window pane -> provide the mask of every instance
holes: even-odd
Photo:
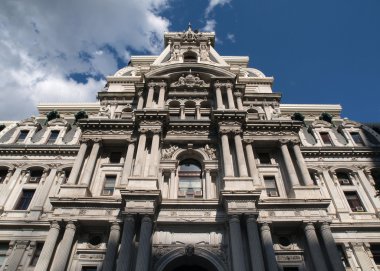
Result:
[[[116,181],[116,175],[106,175],[105,178],[104,186],[102,194],[105,195],[111,195],[113,194]]]
[[[278,193],[275,176],[264,176],[264,182],[266,191],[268,196],[273,197],[275,197],[279,196]]]
[[[350,178],[348,173],[344,172],[337,172],[337,177],[340,184],[341,185],[352,185],[352,182]]]
[[[356,145],[358,145],[363,146],[364,144],[364,142],[361,136],[358,132],[354,132],[350,133],[353,140]]]
[[[36,266],[37,263],[41,253],[43,247],[43,243],[39,242],[38,242],[36,246],[36,248],[34,254],[30,263],[30,266]]]
[[[49,138],[47,142],[47,144],[54,144],[56,141],[58,137],[60,131],[56,130],[52,130],[54,131],[51,131]]]
[[[324,144],[327,145],[332,145],[331,139],[328,132],[321,132],[320,135]]]
[[[36,190],[23,190],[21,196],[17,205],[15,209],[18,210],[27,210],[34,195],[35,191]]]
[[[0,267],[2,267],[5,261],[7,250],[8,252],[9,244],[7,243],[0,243]]]
[[[361,202],[359,197],[356,192],[347,192],[349,191],[343,193],[345,194],[347,200],[350,207],[353,212],[361,212],[365,211],[365,210]]]
[[[21,130],[17,140],[17,143],[23,143],[25,140],[29,132],[28,130],[22,130],[22,132]]]
[[[373,256],[374,262],[375,260],[376,265],[380,265],[380,244],[371,244],[370,246],[371,252]]]

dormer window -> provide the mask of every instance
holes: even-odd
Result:
[[[328,132],[320,132],[320,134],[323,144],[328,146],[332,146],[332,141],[330,136]]]
[[[24,143],[25,140],[29,132],[29,130],[21,130],[18,137],[16,141],[18,143]]]
[[[184,62],[189,62],[196,63],[197,61],[197,54],[193,52],[185,52],[183,56]]]
[[[54,144],[56,141],[60,132],[59,130],[52,130],[49,137],[47,141],[47,144]]]
[[[355,145],[360,146],[364,146],[364,142],[359,132],[351,132],[350,134],[355,144]]]

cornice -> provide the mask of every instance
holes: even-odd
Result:
[[[358,157],[368,157],[379,156],[380,158],[380,147],[301,147],[301,150],[304,156],[308,157],[321,156],[326,156],[353,157],[351,156]]]
[[[0,154],[7,155],[11,154],[12,155],[18,154],[22,155],[31,154],[46,154],[50,155],[55,154],[76,154],[79,148],[79,145],[45,145],[47,144],[39,145],[32,145],[26,144],[28,145],[20,144],[1,144],[0,147]]]

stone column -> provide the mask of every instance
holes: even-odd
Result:
[[[0,197],[0,210],[4,210],[4,206],[7,201],[9,197],[19,178],[22,180],[26,173],[27,172],[20,167],[22,166],[18,166],[15,171],[6,184],[4,182],[3,186],[6,186],[1,190]]]
[[[240,133],[235,133],[234,138],[235,144],[235,148],[237,159],[239,172],[239,176],[242,177],[248,177],[248,175],[245,157],[243,148]]]
[[[64,271],[67,264],[68,260],[71,250],[75,234],[76,228],[76,227],[72,221],[69,221],[66,226],[65,232],[57,250],[56,251],[54,259],[50,270],[59,271]]]
[[[325,222],[321,225],[320,230],[324,245],[327,253],[326,253],[332,266],[334,271],[344,271],[345,269],[340,258],[340,256],[338,252],[337,247],[332,234],[329,224]]]
[[[313,181],[311,179],[309,172],[307,168],[302,154],[299,146],[300,142],[299,140],[293,140],[292,142],[293,146],[293,150],[296,158],[296,161],[297,165],[301,172],[304,184],[308,186],[311,185],[313,185]]]
[[[233,171],[232,162],[231,160],[228,135],[225,133],[221,134],[222,148],[224,167],[224,172],[226,177],[232,177],[234,176]]]
[[[171,173],[169,183],[169,198],[172,199],[176,198],[177,193],[176,190],[176,186],[175,175],[176,171],[174,170],[175,169],[171,170]]]
[[[160,136],[158,131],[155,131],[153,135],[151,147],[151,152],[149,172],[149,176],[157,176],[157,170],[158,166],[159,166],[157,162],[159,153],[158,154],[159,150]]]
[[[265,271],[265,268],[260,241],[256,218],[252,215],[250,215],[247,219],[246,221],[247,231],[249,246],[250,257],[252,268],[253,271]]]
[[[117,261],[117,266],[116,271],[130,271],[131,269],[131,264],[132,246],[133,238],[135,234],[135,221],[133,217],[134,216],[126,216],[124,219],[123,231],[122,236],[121,243],[118,260]]]
[[[81,141],[80,149],[79,150],[72,169],[70,173],[70,175],[68,179],[67,184],[73,185],[77,182],[84,160],[88,145],[88,141],[86,139],[85,141]]]
[[[10,255],[8,260],[6,263],[5,267],[7,271],[15,271],[19,270],[18,267],[21,261],[27,247],[29,243],[29,241],[16,241],[11,255]]]
[[[210,169],[206,169],[205,172],[205,186],[203,190],[204,190],[205,199],[209,199],[212,198],[211,193],[211,180]]]
[[[135,148],[135,144],[134,142],[130,142],[127,149],[126,157],[125,157],[123,169],[121,183],[122,185],[126,185],[127,183],[128,177],[130,176],[131,172],[132,165],[134,152]]]
[[[106,254],[103,263],[102,271],[112,271],[114,266],[115,260],[116,259],[119,242],[120,236],[120,227],[118,223],[114,222],[111,227],[108,241],[107,246]]]
[[[251,141],[247,141],[249,142],[246,142],[246,151],[250,175],[253,178],[253,182],[255,186],[261,186],[261,183],[259,177],[258,170],[256,165],[256,161],[255,159]]]
[[[159,90],[158,107],[159,108],[163,109],[165,105],[165,93],[166,83],[164,82],[160,82],[162,83],[159,83],[160,90]]]
[[[230,83],[226,83],[227,94],[228,104],[229,109],[233,109],[237,108],[235,106],[233,94],[232,89],[232,84]]]
[[[143,91],[139,91],[138,94],[138,100],[137,109],[143,109],[144,100],[143,95]]]
[[[43,185],[39,188],[40,190],[34,204],[35,205],[30,208],[33,210],[43,210],[43,207],[48,196],[52,185],[57,175],[57,165],[55,164],[53,166],[55,167],[50,170],[50,174],[49,175],[46,179]]]
[[[238,111],[239,110],[244,110],[244,108],[242,100],[242,93],[238,92],[235,92],[234,94],[236,98],[237,104]]]
[[[185,106],[184,105],[180,105],[180,119],[185,119]]]
[[[201,119],[200,106],[201,105],[196,105],[196,118],[197,120]]]
[[[151,81],[148,85],[149,89],[148,88],[148,93],[146,102],[146,106],[144,106],[148,109],[152,108],[153,99],[154,93],[154,88],[156,85],[156,83],[152,82]]]
[[[266,271],[278,271],[278,267],[274,250],[273,245],[270,228],[268,224],[269,223],[263,223],[261,226],[261,233],[262,245],[264,252],[267,267]]]
[[[144,131],[140,131],[140,133],[138,147],[136,155],[134,168],[133,175],[136,176],[140,175],[142,167],[141,162],[142,157],[145,151],[146,139],[146,135]]]
[[[100,140],[95,140],[93,145],[92,148],[86,167],[84,170],[84,173],[81,182],[81,184],[88,186],[89,186],[90,182],[91,182],[91,178],[93,174],[97,159],[100,147]]]
[[[42,250],[40,256],[36,265],[35,270],[42,271],[47,271],[53,254],[54,249],[56,245],[57,239],[60,231],[60,227],[58,223],[55,221],[51,223],[50,229],[46,239]]]
[[[140,237],[136,261],[136,267],[135,271],[148,271],[150,266],[151,250],[151,245],[152,225],[152,221],[150,217],[148,216],[144,216],[141,222]]]
[[[328,270],[326,266],[322,252],[318,240],[313,223],[310,222],[306,224],[304,228],[307,244],[310,254],[315,270],[322,271],[326,271]]]
[[[224,109],[223,101],[221,91],[221,84],[218,82],[217,81],[214,85],[215,87],[216,99],[217,103],[217,107],[218,111],[220,109]]]
[[[246,270],[243,248],[242,243],[242,238],[240,226],[240,220],[238,216],[232,216],[229,220],[230,240],[231,246],[232,262],[233,270],[236,271],[242,271]]]
[[[299,183],[297,175],[291,158],[287,145],[288,141],[286,140],[280,140],[282,156],[285,163],[286,170],[288,174],[289,179],[292,187],[295,186],[299,186]]]

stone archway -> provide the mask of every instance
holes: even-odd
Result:
[[[157,271],[226,271],[227,269],[224,264],[218,256],[212,252],[206,249],[202,248],[195,248],[191,244],[183,248],[176,249],[168,253],[161,258],[156,264],[154,269]]]

